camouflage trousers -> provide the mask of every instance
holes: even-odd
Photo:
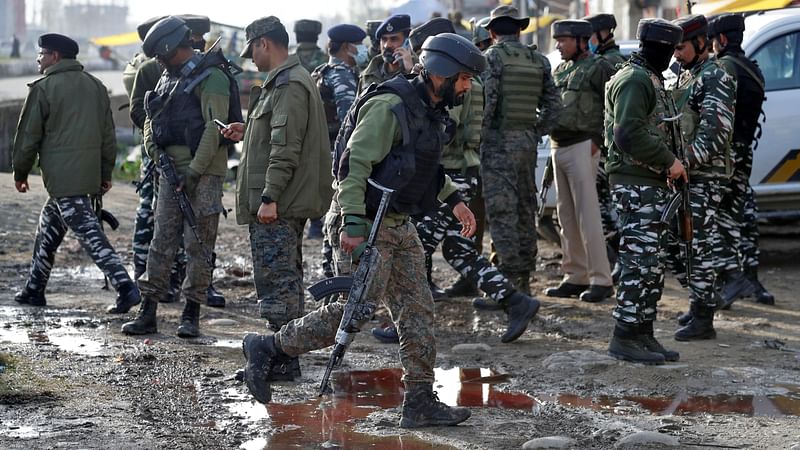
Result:
[[[269,224],[253,223],[249,225],[250,242],[254,269],[254,282],[259,302],[260,316],[268,320],[268,327],[275,332],[291,320],[302,316],[304,311],[303,273],[302,264],[302,244],[303,230],[306,222],[305,218],[281,218]]]
[[[94,210],[89,196],[73,196],[71,197],[49,198],[44,205],[40,214],[34,245],[31,266],[27,284],[28,289],[36,291],[44,291],[48,282],[55,259],[55,254],[67,231],[72,230],[81,245],[118,291],[120,285],[132,282],[118,255],[106,237]]]
[[[323,256],[325,261],[323,263],[325,277],[344,276],[351,274],[354,270],[354,266],[351,256],[341,250],[339,243],[339,235],[342,223],[341,209],[333,198],[329,210],[324,217],[323,232]]]
[[[534,271],[537,253],[536,214],[536,199],[535,170],[537,154],[537,139],[532,131],[514,131],[508,130],[501,134],[495,131],[490,132],[485,142],[481,146],[481,175],[483,183],[483,194],[490,233],[494,247],[499,259],[498,267],[507,277],[517,273]]]
[[[617,233],[617,214],[612,200],[611,189],[608,176],[605,170],[606,156],[605,151],[602,151],[596,178],[596,185],[597,193],[600,209],[601,218],[604,236],[607,238]]]
[[[399,356],[404,370],[403,381],[407,384],[431,384],[435,378],[433,370],[436,353],[434,330],[434,304],[427,281],[423,249],[415,228],[410,222],[394,227],[382,227],[378,234],[376,245],[382,258],[367,298],[372,302],[381,301],[389,311],[392,319],[397,328],[400,339]],[[332,345],[344,310],[344,304],[341,300],[321,306],[303,317],[291,321],[274,336],[283,351],[291,356],[296,356]]]
[[[216,240],[220,214],[223,210],[222,201],[222,176],[202,175],[199,180],[195,193],[189,199],[196,216],[196,231],[203,244],[199,243],[193,231],[186,222],[178,204],[174,189],[163,175],[159,177],[160,193],[156,199],[154,235],[148,252],[146,273],[139,279],[139,286],[143,295],[161,301],[168,295],[170,285],[169,281],[172,265],[179,248],[183,244],[187,254],[186,275],[182,287],[182,291],[187,301],[193,301],[204,304],[206,300],[206,290],[211,282],[213,269],[206,260],[206,255],[211,255]]]
[[[719,242],[717,246],[719,271],[725,271],[755,269],[759,263],[757,208],[752,187],[745,172],[737,170],[729,181],[722,188],[722,199],[719,211]]]
[[[442,252],[446,261],[465,278],[495,300],[501,300],[511,295],[515,290],[510,281],[483,256],[478,251],[474,239],[466,238],[460,235],[462,227],[457,218],[453,215],[452,208],[446,204],[442,204],[439,209],[428,214],[416,217],[413,221],[427,257],[433,255],[440,242],[442,246]],[[457,187],[462,198],[466,202],[471,202],[479,185],[477,176],[464,175],[459,171],[448,171],[446,172]]]
[[[677,234],[677,217],[668,235],[667,254],[667,265],[676,276],[683,287],[689,287],[691,302],[710,308],[717,308],[717,297],[715,293],[715,286],[718,264],[718,252],[716,248],[719,242],[718,226],[717,222],[721,197],[720,180],[705,180],[701,181],[693,180],[689,188],[692,213],[693,235],[691,245],[692,249],[691,262],[691,277],[687,280],[686,265],[687,257],[684,245]]]
[[[670,196],[670,190],[661,187],[629,185],[612,185],[612,196],[619,219],[620,240],[618,262],[622,268],[616,292],[617,305],[612,314],[617,321],[633,325],[656,320],[657,304],[662,295],[664,282],[665,239],[666,227],[659,222]]]
[[[157,194],[155,179],[159,175],[153,170],[149,176],[145,177],[148,164],[152,161],[142,149],[141,173],[140,182],[138,188],[139,202],[134,223],[134,233],[132,242],[134,273],[134,278],[138,278],[145,273],[147,265],[147,257],[154,231],[154,219],[153,204]],[[186,262],[186,256],[182,243],[176,255],[172,269],[172,273],[179,273],[184,269]]]

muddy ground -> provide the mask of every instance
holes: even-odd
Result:
[[[16,194],[10,174],[0,174],[0,349],[5,367],[0,377],[0,448],[161,448],[165,449],[232,448],[406,448],[512,449],[538,437],[561,436],[561,444],[574,448],[612,448],[638,438],[651,444],[631,444],[631,448],[657,448],[669,443],[684,448],[800,448],[800,297],[796,294],[800,283],[800,230],[797,225],[765,228],[762,280],[777,296],[774,308],[743,300],[716,316],[718,339],[696,343],[677,343],[671,338],[678,313],[687,308],[686,294],[669,278],[655,333],[668,346],[680,351],[680,362],[654,367],[618,362],[604,356],[611,329],[611,301],[595,304],[541,297],[543,308],[526,333],[512,345],[499,343],[505,320],[501,313],[474,312],[468,297],[437,302],[437,389],[443,401],[471,407],[472,418],[460,426],[409,431],[396,428],[402,396],[396,346],[376,343],[366,332],[357,338],[335,378],[337,395],[320,400],[315,395],[329,352],[324,349],[303,357],[301,382],[274,386],[273,403],[265,407],[251,402],[244,386],[232,377],[244,362],[239,343],[245,332],[265,332],[253,290],[246,228],[236,226],[233,218],[222,220],[216,283],[229,300],[225,310],[204,308],[201,318],[203,337],[186,341],[175,336],[181,304],[160,305],[158,335],[128,338],[119,332],[120,325],[134,314],[111,316],[103,313],[115,295],[102,289],[102,277],[71,235],[63,241],[47,293],[47,308],[19,307],[12,296],[24,283],[38,214],[46,195],[39,179],[31,179],[32,193]],[[108,234],[128,263],[136,196],[132,186],[118,184],[105,199],[106,207],[120,218],[121,228]],[[557,247],[540,241],[540,264],[533,287],[537,292],[559,280]],[[320,279],[318,241],[304,242],[306,284]],[[444,286],[455,280],[455,273],[437,256],[434,278]],[[459,351],[455,344],[486,344],[488,348]],[[656,432],[663,445],[647,441],[647,431]],[[233,191],[226,191],[225,205],[233,208]],[[306,309],[315,306],[309,296]]]

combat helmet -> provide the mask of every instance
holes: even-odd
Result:
[[[180,45],[188,41],[191,31],[183,19],[173,16],[169,16],[157,22],[153,26],[147,33],[143,42],[142,48],[146,56],[166,58]]]
[[[455,76],[460,72],[469,72],[475,74],[483,72],[486,67],[486,60],[478,48],[467,39],[454,33],[445,33],[430,37],[423,43],[420,60],[425,70],[432,74],[448,78]]]

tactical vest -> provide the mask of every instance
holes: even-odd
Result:
[[[311,74],[313,80],[320,93],[326,117],[327,125],[330,141],[334,142],[341,126],[341,123],[339,119],[338,112],[335,100],[335,94],[332,87],[325,83],[325,76],[329,70],[333,69],[335,65],[327,63],[316,68]]]
[[[196,55],[185,64],[181,70],[186,75],[174,76],[165,70],[154,91],[149,91],[145,96],[145,107],[150,123],[153,142],[159,147],[163,148],[174,145],[188,146],[193,157],[207,126],[203,114],[200,97],[193,91],[203,81],[211,75],[211,68],[218,67],[229,79],[229,107],[227,123],[243,122],[238,85],[232,72],[235,68],[224,57],[218,49],[203,55]],[[220,146],[235,143],[225,138],[220,138]]]
[[[603,114],[602,101],[603,95],[592,90],[590,76],[594,69],[594,65],[604,63],[599,61],[597,56],[590,56],[570,65],[561,63],[553,75],[555,86],[560,88],[563,108],[560,114],[556,129],[593,133],[598,133],[602,128]]]
[[[361,107],[371,98],[377,95],[389,93],[399,96],[403,101],[391,108],[398,122],[402,137],[401,142],[391,148],[388,155],[374,167],[370,176],[382,185],[396,191],[392,198],[388,211],[401,214],[414,215],[437,209],[440,203],[437,197],[444,183],[444,172],[440,164],[443,146],[446,141],[445,128],[446,112],[428,107],[423,102],[417,90],[426,88],[420,79],[408,80],[402,77],[397,77],[380,84],[372,84],[359,95],[347,115],[334,145],[333,166],[333,175],[340,182],[346,178],[349,172],[349,140],[354,130]],[[381,192],[368,183],[365,195],[367,216],[374,217],[381,199]]]
[[[726,69],[734,68],[735,73],[730,73],[737,80],[737,87],[733,136],[733,142],[748,147],[760,138],[761,130],[759,119],[763,111],[762,107],[765,99],[765,88],[763,76],[756,61],[749,59],[743,54],[735,54],[728,53],[719,58]]]
[[[469,107],[471,112],[469,121],[467,125],[468,129],[465,145],[465,149],[478,151],[481,139],[480,132],[482,125],[483,112],[485,103],[482,83],[481,85],[479,81],[473,79]]]
[[[487,51],[496,51],[500,57],[503,67],[497,110],[492,121],[492,128],[498,130],[524,130],[533,128],[536,123],[537,111],[543,88],[544,64],[540,59],[535,57],[535,50],[516,42],[503,42],[491,46]]]
[[[713,60],[708,60],[697,74],[694,74],[684,82],[680,78],[677,86],[671,91],[677,110],[681,113],[680,122],[680,128],[684,146],[688,146],[695,138],[698,132],[698,128],[701,120],[699,111],[695,111],[690,104],[690,100],[694,92],[695,80],[702,76],[703,72],[709,68],[714,64]],[[704,177],[722,176],[729,177],[732,173],[731,145],[730,136],[723,152],[723,157],[724,169],[713,165],[713,160],[710,166],[702,168],[689,168],[689,174]]]

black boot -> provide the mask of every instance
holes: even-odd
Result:
[[[200,334],[199,324],[200,306],[198,303],[187,298],[185,306],[181,316],[181,323],[177,329],[177,336],[183,338],[191,338],[198,337]]]
[[[157,333],[157,321],[156,314],[158,303],[157,301],[147,296],[144,296],[137,315],[134,320],[123,324],[121,329],[122,333],[129,335],[136,335],[153,334]]]
[[[450,297],[461,297],[474,296],[479,294],[477,287],[475,286],[468,280],[461,275],[458,280],[451,286],[444,290],[445,294]]]
[[[745,276],[742,272],[737,269],[730,271],[726,271],[720,274],[720,279],[723,283],[720,294],[722,299],[721,309],[725,310],[730,309],[731,305],[738,299],[752,295],[755,288]]]
[[[395,326],[390,324],[389,326],[372,328],[371,332],[374,337],[379,341],[383,343],[391,344],[395,344],[399,343],[399,335]]]
[[[432,257],[427,255],[425,260],[426,266],[427,278],[432,296],[434,301],[438,301],[447,298],[447,295],[444,290],[439,287],[433,282],[432,277]]]
[[[26,284],[22,291],[18,292],[15,296],[15,301],[19,303],[24,305],[37,306],[46,306],[46,299],[44,293],[44,289],[38,290],[30,289],[28,285]]]
[[[485,297],[477,297],[473,299],[473,307],[478,310],[495,311],[503,310],[504,308],[503,304],[489,297],[483,296]]]
[[[612,286],[608,286],[590,285],[587,289],[580,294],[581,301],[590,303],[594,303],[601,302],[610,297],[614,295],[614,289]]]
[[[135,283],[130,282],[119,285],[118,294],[114,305],[109,306],[106,311],[111,314],[120,314],[127,313],[133,306],[138,305],[141,301],[141,295],[139,290]]]
[[[224,308],[226,304],[225,298],[211,283],[207,289],[207,305],[210,307],[220,308]]]
[[[579,297],[581,294],[589,289],[590,285],[575,284],[567,282],[561,282],[557,287],[545,289],[544,294],[549,297],[566,298]],[[613,293],[613,288],[610,289]]]
[[[767,291],[765,287],[758,281],[757,267],[750,267],[745,270],[745,276],[750,282],[754,288],[753,296],[756,302],[767,305],[775,305],[775,299],[773,295]]]
[[[682,327],[687,325],[692,319],[692,316],[691,311],[687,311],[686,313],[682,313],[678,318],[677,320],[678,324]]]
[[[510,273],[508,277],[507,277],[518,291],[528,296],[531,296],[530,281],[530,272],[518,272]]]
[[[284,362],[276,363],[271,370],[267,381],[272,382],[290,382],[300,378],[301,376],[301,370],[298,357],[293,357]]]
[[[712,339],[716,339],[716,332],[713,327],[713,322],[714,310],[706,306],[694,303],[691,306],[690,312],[692,316],[692,320],[685,326],[677,330],[674,336],[675,340],[682,341],[686,341]]]
[[[651,321],[640,324],[639,329],[639,340],[643,343],[646,350],[653,352],[662,354],[666,361],[674,362],[679,360],[680,354],[676,351],[668,350],[659,342],[658,342],[654,336],[653,322]]]
[[[501,337],[501,342],[508,343],[518,339],[525,331],[529,323],[539,310],[540,305],[539,301],[520,292],[515,292],[510,296],[502,301],[508,320],[508,327],[505,333]]]
[[[288,360],[289,356],[284,354],[277,346],[272,335],[268,336],[251,333],[245,336],[242,346],[246,361],[244,373],[244,380],[250,392],[259,403],[269,403],[271,400],[271,389],[269,379],[269,375],[275,365]]]
[[[431,426],[449,426],[456,425],[466,420],[471,416],[471,411],[465,408],[450,407],[440,401],[437,395],[432,389],[432,385],[409,385],[404,395],[401,420],[399,426],[403,428],[413,428]]]
[[[608,352],[610,356],[621,360],[650,365],[659,365],[664,364],[666,358],[662,354],[647,349],[644,344],[639,338],[638,324],[627,324],[617,321],[612,338],[609,344]]]

